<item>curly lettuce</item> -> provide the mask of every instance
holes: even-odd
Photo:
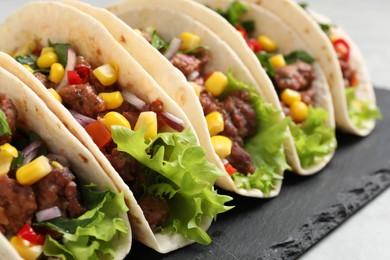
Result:
[[[0,109],[0,136],[5,134],[12,135],[12,133],[4,112]]]
[[[135,131],[119,126],[112,126],[112,136],[114,141],[118,146],[118,150],[126,153],[151,170],[149,173],[147,192],[151,193],[158,196],[168,198],[168,202],[170,210],[170,216],[167,222],[161,230],[163,232],[173,231],[182,235],[201,244],[207,244],[211,243],[211,239],[207,233],[200,227],[201,222],[205,217],[216,218],[217,214],[225,212],[233,207],[223,205],[233,198],[217,194],[213,187],[215,180],[220,176],[224,176],[224,173],[214,165],[209,163],[206,159],[204,149],[197,145],[196,137],[189,129],[183,132],[165,133],[159,133],[155,139],[144,140],[144,133],[147,128],[142,128]]]
[[[238,172],[233,174],[232,177],[237,188],[250,189],[259,189],[265,194],[269,194],[275,186],[276,182],[282,178],[281,174],[284,170],[289,169],[283,149],[283,143],[287,135],[287,127],[290,119],[280,119],[280,111],[272,107],[272,105],[265,103],[263,99],[253,87],[237,80],[229,70],[227,74],[228,80],[228,86],[220,98],[223,98],[236,90],[247,90],[250,96],[250,101],[256,113],[256,119],[259,127],[256,135],[246,140],[245,141],[244,149],[251,155],[252,162],[256,169],[254,173],[246,175]]]
[[[372,103],[368,101],[364,101],[360,100],[356,97],[356,87],[345,88],[346,93],[346,97],[349,117],[354,125],[359,128],[364,128],[367,121],[375,119],[381,119],[382,117],[380,112],[378,108],[372,105]]]
[[[326,156],[336,149],[337,145],[335,134],[335,129],[326,126],[326,121],[329,115],[327,111],[321,108],[314,108],[310,105],[307,119],[300,125],[295,124],[294,122],[290,122],[290,128],[293,139],[302,167],[305,168],[312,166],[322,157]]]
[[[56,240],[48,235],[45,241],[44,248],[44,255],[49,256],[58,257],[62,259],[101,259],[102,257],[113,259],[115,255],[115,247],[114,240],[130,232],[125,224],[124,220],[118,216],[128,211],[124,198],[124,193],[116,193],[111,190],[100,192],[92,191],[93,185],[84,185],[82,191],[82,196],[84,204],[89,210],[85,213],[76,219],[66,220],[62,218],[57,218],[44,223],[35,224],[39,226],[47,226],[61,234],[63,238]]]

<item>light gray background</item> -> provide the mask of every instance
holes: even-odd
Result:
[[[390,89],[390,0],[373,0],[369,1],[353,0],[306,0],[310,8],[329,17],[339,26],[349,33],[350,37],[358,44],[367,63],[374,85],[378,87]],[[347,259],[360,260],[372,259],[381,260],[390,259],[390,190],[388,190],[352,217],[318,244],[301,258],[305,260],[343,260]],[[12,11],[30,1],[24,0],[0,0],[0,23]],[[106,6],[116,2],[107,0],[86,0],[85,2],[101,7]]]

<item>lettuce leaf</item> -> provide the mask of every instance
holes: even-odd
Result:
[[[304,169],[315,164],[320,158],[329,154],[337,148],[337,142],[335,136],[335,129],[326,127],[325,123],[329,115],[327,111],[321,108],[314,108],[310,105],[309,110],[309,114],[304,123],[300,126],[290,121],[290,128],[301,164]]]
[[[348,113],[350,118],[353,124],[359,128],[364,128],[367,121],[374,119],[381,119],[382,117],[380,112],[378,108],[374,106],[368,101],[364,101],[357,99],[356,94],[356,87],[345,88],[347,101]]]
[[[84,185],[82,195],[84,204],[90,210],[85,213],[76,219],[64,220],[66,219],[58,218],[46,222],[35,224],[41,226],[47,226],[55,230],[63,235],[62,239],[58,241],[49,236],[47,236],[44,246],[44,254],[47,256],[60,257],[63,259],[99,259],[103,256],[110,258],[114,258],[115,254],[113,240],[121,236],[130,232],[126,226],[124,220],[118,216],[123,213],[128,211],[124,198],[123,192],[118,194],[110,190],[100,192],[92,191],[93,185]]]
[[[12,133],[4,112],[0,109],[0,136],[5,134],[12,135]]]
[[[159,133],[155,139],[151,140],[144,140],[144,133],[147,128],[142,128],[135,131],[119,126],[112,126],[112,136],[114,141],[118,146],[118,150],[128,154],[145,166],[152,170],[149,174],[149,179],[153,176],[153,182],[145,191],[169,198],[170,216],[166,224],[160,231],[165,232],[172,231],[180,234],[201,244],[209,244],[211,240],[207,233],[200,228],[201,221],[206,217],[215,219],[217,214],[222,213],[233,207],[223,205],[233,198],[226,196],[218,195],[212,186],[219,175],[224,177],[224,173],[214,165],[211,164],[206,160],[203,148],[198,146],[195,135],[188,130],[180,133],[176,132],[172,133]]]
[[[264,194],[268,194],[275,186],[276,181],[282,179],[281,173],[289,167],[286,161],[283,149],[283,143],[287,135],[286,130],[290,119],[287,118],[280,121],[280,115],[281,111],[276,110],[272,105],[265,103],[263,99],[253,87],[237,80],[229,70],[227,74],[229,85],[220,98],[223,98],[232,92],[239,89],[248,91],[250,97],[250,101],[254,107],[259,128],[257,134],[245,141],[244,149],[251,155],[253,165],[256,167],[256,171],[252,174],[246,176],[242,173],[234,173],[232,177],[237,188],[250,189],[260,189]]]

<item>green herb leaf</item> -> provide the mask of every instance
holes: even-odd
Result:
[[[274,78],[275,76],[275,71],[270,61],[269,60],[272,56],[270,53],[263,51],[260,52],[255,54],[260,62],[262,66],[270,78]]]
[[[308,5],[308,3],[304,2],[299,2],[301,3],[297,3],[304,9],[307,9]]]
[[[241,24],[241,25],[245,30],[248,34],[248,35],[252,34],[255,29],[255,22],[253,20],[249,20],[247,21],[243,21]]]
[[[151,27],[146,29],[146,31],[150,34],[151,38],[151,45],[158,50],[160,50],[165,49],[169,47],[169,44],[166,42],[159,36],[154,28]]]
[[[31,55],[17,56],[16,55],[15,60],[21,64],[25,64],[29,66],[34,70],[39,69],[37,65],[36,66],[37,57],[35,55],[29,54]]]
[[[9,125],[5,114],[1,108],[0,106],[0,136],[6,134],[10,135],[11,137],[12,133]]]
[[[306,51],[302,50],[296,50],[298,51],[294,51],[287,55],[284,55],[284,58],[287,64],[292,64],[296,62],[298,60],[304,61],[305,62],[311,64],[315,61],[314,58],[309,55]]]
[[[247,8],[243,4],[236,0],[230,6],[225,12],[223,10],[219,9],[215,10],[234,26],[238,26],[239,24],[239,22],[238,21],[241,16],[247,12]]]
[[[68,55],[67,53],[69,48],[72,48],[70,44],[52,43],[49,39],[49,47],[53,47],[58,57],[58,61],[65,69],[67,62]]]

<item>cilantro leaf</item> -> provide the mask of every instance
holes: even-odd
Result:
[[[309,55],[306,51],[302,50],[298,50],[292,52],[287,55],[284,55],[284,58],[287,64],[291,64],[296,62],[298,60],[304,61],[305,62],[311,64],[315,61],[314,58]]]

